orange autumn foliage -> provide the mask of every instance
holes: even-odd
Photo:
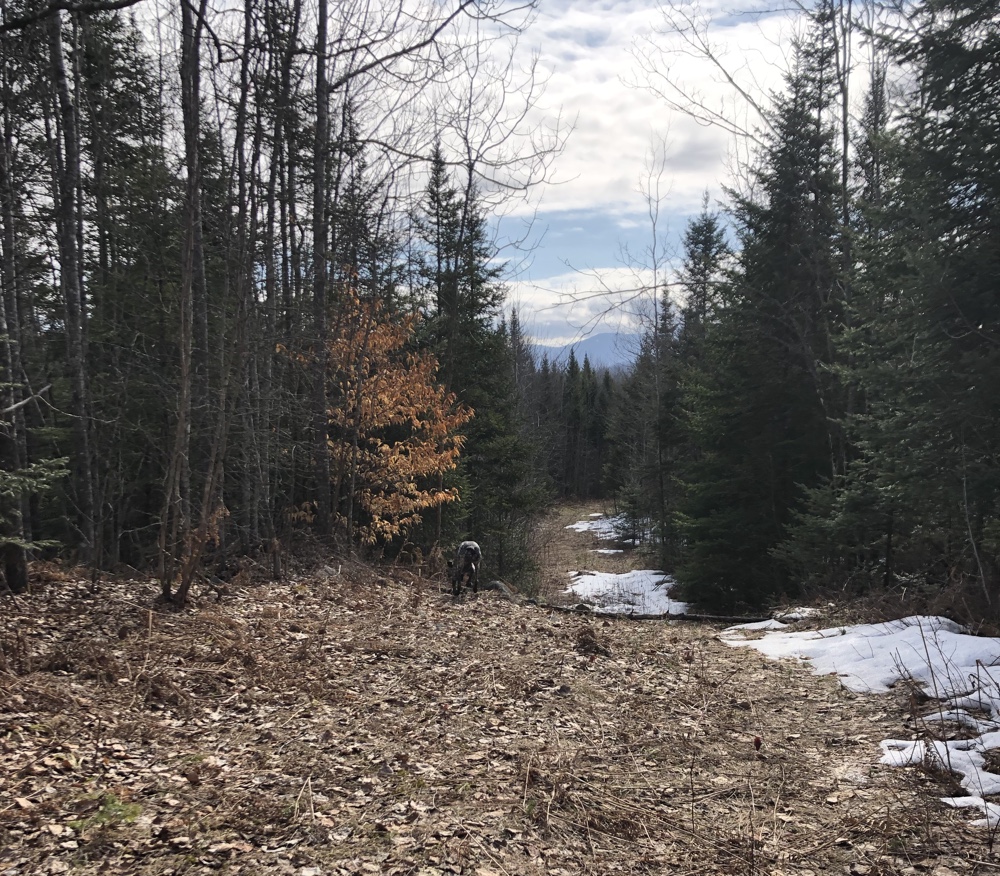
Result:
[[[436,382],[438,362],[430,353],[403,353],[403,349],[412,336],[418,319],[414,314],[393,322],[385,318],[378,303],[363,302],[352,292],[346,298],[328,344],[330,455],[336,496],[342,497],[337,518],[364,543],[390,540],[421,520],[422,511],[459,499],[456,489],[438,489],[439,476],[456,467],[464,439],[456,431],[474,415],[471,410],[456,403],[455,397]]]

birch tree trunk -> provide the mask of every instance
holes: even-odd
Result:
[[[63,298],[67,352],[67,369],[71,390],[75,452],[72,461],[73,485],[82,559],[91,566],[97,563],[95,534],[93,468],[91,454],[91,417],[88,379],[85,299],[82,281],[82,264],[79,229],[80,217],[80,146],[77,111],[66,70],[62,34],[62,15],[57,13],[49,21],[51,70],[58,100],[58,122],[51,150],[55,200],[55,219],[60,265],[60,287]]]

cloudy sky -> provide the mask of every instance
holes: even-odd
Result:
[[[715,67],[685,48],[684,40],[670,30],[665,11],[653,0],[542,0],[536,20],[521,40],[522,58],[536,53],[539,68],[548,81],[538,114],[560,112],[574,126],[564,149],[532,201],[503,222],[517,223],[533,210],[532,238],[537,245],[524,267],[510,283],[512,301],[518,305],[532,334],[549,342],[570,342],[591,332],[612,331],[640,305],[631,291],[651,283],[653,263],[668,267],[689,218],[699,212],[705,192],[713,203],[722,197],[722,187],[733,182],[734,153],[747,145],[717,126],[702,124],[669,105],[670,83],[745,129],[755,127],[755,113]],[[791,26],[786,16],[753,14],[750,0],[706,0],[695,7],[675,3],[673,15],[683,14],[707,22],[712,48],[731,76],[748,95],[761,95],[778,85]],[[657,212],[655,258],[651,212]],[[567,304],[570,295],[583,300]]]

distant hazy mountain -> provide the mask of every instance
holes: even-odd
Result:
[[[545,353],[548,357],[550,362],[564,365],[568,359],[570,349],[574,349],[577,360],[582,364],[584,357],[588,357],[592,366],[611,368],[631,364],[638,348],[638,336],[607,332],[593,335],[572,344],[564,345],[550,345],[538,342],[535,346],[539,359]]]

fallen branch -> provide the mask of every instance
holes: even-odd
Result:
[[[563,606],[526,600],[524,604],[532,604],[544,609],[586,615],[603,618],[642,621],[656,621],[669,620],[732,624],[737,623],[755,623],[769,618],[738,616],[724,616],[704,614],[693,614],[689,613],[679,614],[666,613],[654,614],[629,613],[605,611],[593,608],[586,604],[582,603],[571,606]]]
[[[677,614],[669,613],[652,614],[612,612],[594,608],[584,602],[569,606],[549,603],[529,598],[525,599],[516,594],[509,585],[499,580],[493,580],[480,588],[484,590],[494,590],[500,592],[511,602],[522,606],[528,605],[547,610],[586,615],[603,618],[643,621],[654,621],[671,620],[734,624],[735,623],[755,623],[770,619],[765,617],[730,616],[690,613]]]

